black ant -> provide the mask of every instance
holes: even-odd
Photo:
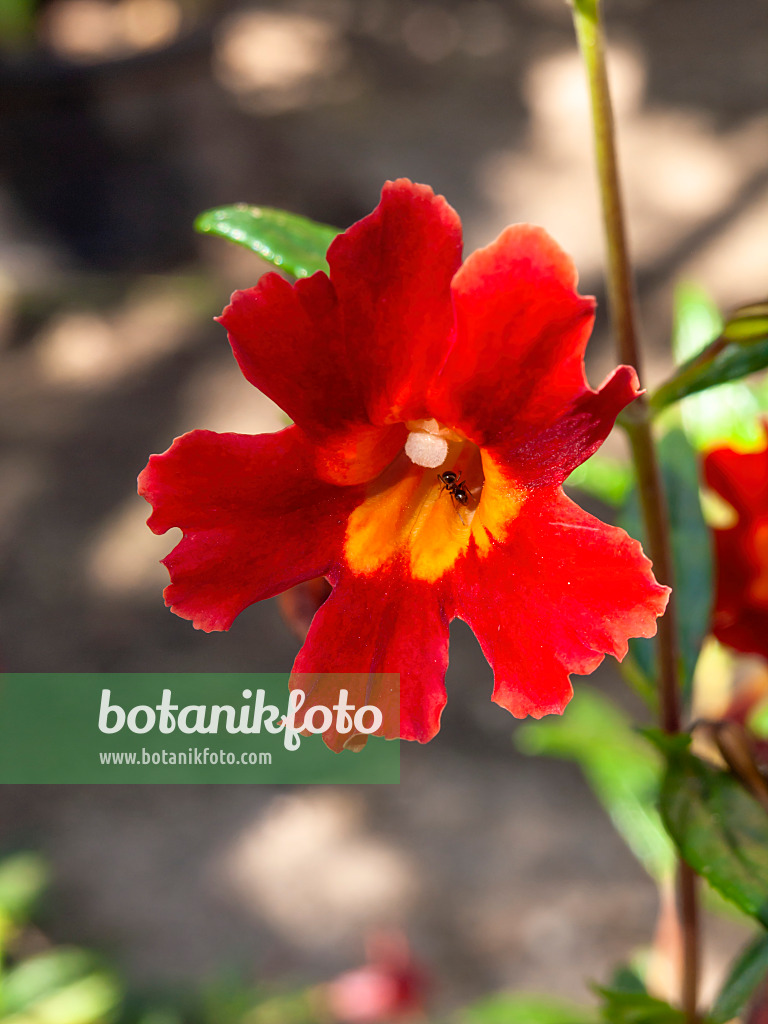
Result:
[[[469,492],[466,487],[465,481],[461,480],[459,475],[452,471],[447,471],[441,474],[436,477],[441,484],[441,492],[446,489],[454,501],[463,506],[467,505],[469,498]]]

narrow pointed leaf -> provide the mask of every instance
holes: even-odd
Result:
[[[697,450],[706,450],[719,446],[750,446],[759,442],[761,437],[759,414],[761,408],[767,408],[755,379],[726,382],[683,398],[675,412],[679,412],[686,435]],[[675,288],[672,346],[676,362],[679,366],[690,360],[699,360],[714,354],[710,346],[713,338],[718,339],[717,346],[723,348],[726,327],[716,305],[705,291],[694,285],[682,283]]]
[[[746,444],[756,440],[760,432],[757,422],[758,400],[747,381],[731,381],[686,397],[678,405],[685,432],[694,447],[700,450],[722,445]],[[721,339],[724,323],[718,308],[707,292],[693,284],[681,283],[675,288],[672,346],[676,364],[681,365],[705,352],[714,338]]]
[[[275,266],[296,277],[306,277],[318,271],[328,272],[326,257],[327,249],[340,230],[285,211],[270,208],[238,204],[213,209],[200,214],[195,221],[195,227],[198,232],[225,238],[254,252]]]
[[[652,394],[649,400],[653,409],[659,411],[687,396],[730,382],[736,381],[768,367],[768,303],[762,302],[743,307],[735,312],[725,323],[715,327],[715,320],[710,324],[709,345],[702,339],[701,350],[693,354],[689,352],[672,377]],[[692,308],[696,300],[695,291],[682,292],[683,298],[678,300],[678,319],[695,318],[697,314]],[[701,300],[701,311],[705,305]]]
[[[714,1024],[724,1024],[741,1014],[756,989],[768,976],[768,935],[761,934],[750,943],[735,963],[716,1000],[709,1015]]]
[[[691,754],[678,736],[673,738],[676,742],[648,731],[647,735],[656,741],[667,757],[667,768],[661,789],[660,808],[663,821],[682,857],[722,895],[768,928],[768,816],[764,810],[730,773],[719,770]]]
[[[728,320],[723,329],[722,334],[727,340],[744,345],[759,343],[768,337],[768,301],[742,307]]]

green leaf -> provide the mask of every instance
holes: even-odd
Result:
[[[689,750],[668,743],[661,746],[667,756],[667,768],[661,789],[660,808],[664,824],[686,862],[726,898],[768,928],[768,815],[731,774],[717,769],[691,754]]]
[[[117,999],[114,983],[105,973],[97,969],[98,962],[92,954],[76,949],[58,948],[25,960],[5,974],[0,995],[0,1017],[17,1019],[34,1009],[34,1015],[42,1021],[55,1017],[65,1024],[70,1021],[97,1019],[103,1015],[107,1003],[111,1006]],[[52,1010],[67,1010],[60,1018]]]
[[[238,204],[213,209],[200,214],[195,221],[195,229],[199,232],[225,238],[255,252],[264,259],[295,277],[306,277],[318,271],[329,272],[325,256],[329,246],[341,230],[282,210]]]
[[[760,442],[762,435],[758,417],[761,409],[768,408],[760,391],[752,382],[734,381],[711,388],[683,399],[678,408],[686,434],[696,448],[705,449],[718,445],[752,446]],[[674,327],[672,341],[675,358],[679,364],[696,356],[716,337],[723,335],[730,327],[724,327],[719,311],[707,294],[696,286],[684,284],[676,288]]]
[[[459,1012],[458,1019],[463,1024],[592,1024],[598,1020],[594,1010],[569,1001],[544,995],[520,993],[509,993],[487,997]]]
[[[282,993],[258,1001],[248,1011],[245,1019],[251,1024],[317,1024],[317,1005],[316,1000],[311,990],[304,989],[296,991]],[[213,1024],[219,1024],[216,1019]]]
[[[22,853],[4,859],[0,864],[0,916],[8,918],[17,923],[22,923],[27,920],[48,882],[48,872],[44,859],[38,855],[31,853]]]
[[[614,972],[610,984],[606,988],[626,993],[647,993],[645,984],[637,969],[634,966],[627,964],[617,966]]]
[[[667,759],[689,751],[691,740],[689,733],[668,733],[659,727],[652,726],[638,728],[639,733],[646,738],[658,748]]]
[[[525,753],[567,758],[577,762],[620,833],[651,876],[658,880],[670,877],[674,868],[674,851],[659,817],[656,804],[663,763],[653,747],[634,731],[628,718],[611,702],[589,686],[581,685],[564,717],[522,724],[515,734],[516,744]]]
[[[728,340],[743,345],[747,345],[759,343],[768,338],[768,301],[745,306],[736,311],[729,319],[723,328],[722,335]]]
[[[22,1011],[3,1018],[5,1024],[102,1024],[113,1016],[121,1000],[121,991],[114,979],[103,973],[94,973],[78,980],[54,992]]]
[[[646,992],[596,987],[595,990],[603,999],[602,1011],[603,1019],[611,1024],[684,1024],[686,1018],[682,1011],[672,1007],[666,1002],[650,995]]]
[[[684,360],[670,379],[649,398],[650,406],[658,411],[684,398],[714,387],[738,380],[768,367],[768,303],[757,303],[738,310],[723,324],[714,306],[702,291],[691,285],[682,285],[676,290],[676,309],[673,345],[678,360]],[[724,398],[735,398],[727,392],[720,396],[721,405]]]
[[[768,935],[761,934],[750,943],[735,963],[716,1000],[709,1015],[710,1020],[715,1024],[724,1024],[740,1015],[757,987],[768,976]]]
[[[668,432],[659,442],[658,453],[667,499],[673,550],[681,659],[680,671],[681,683],[689,691],[701,647],[709,629],[713,584],[711,537],[702,513],[700,501],[697,457],[680,428]],[[618,523],[632,536],[647,543],[637,493],[633,488]],[[630,640],[630,650],[644,673],[653,678],[655,674],[656,638]]]
[[[7,49],[14,49],[31,42],[34,36],[35,20],[37,9],[35,0],[0,0],[0,47]]]
[[[614,507],[620,507],[624,502],[633,482],[634,473],[631,465],[627,462],[607,457],[598,452],[573,471],[566,481],[567,485],[581,490]]]

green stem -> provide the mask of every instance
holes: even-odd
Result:
[[[599,9],[599,0],[574,0],[573,9],[577,37],[587,73],[589,89],[597,170],[607,247],[607,280],[608,294],[619,356],[622,362],[634,366],[640,374],[633,281],[630,267],[616,152],[614,121],[606,67],[603,33]]]
[[[614,122],[606,68],[604,38],[598,0],[573,0],[574,25],[588,78],[597,169],[607,253],[607,286],[610,309],[620,360],[641,372],[633,282],[629,259],[615,142]],[[635,465],[649,551],[657,578],[662,582],[673,585],[673,566],[667,508],[650,422],[647,402],[642,396],[626,412],[625,423]],[[695,1024],[698,982],[699,936],[695,875],[681,860],[678,872],[679,910],[684,947],[684,957],[681,1001],[688,1024]],[[678,676],[677,611],[673,594],[658,627],[658,658],[660,723],[666,732],[675,733],[681,730],[680,688]]]

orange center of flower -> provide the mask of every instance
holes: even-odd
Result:
[[[751,598],[759,603],[768,605],[768,519],[763,519],[757,523],[753,535],[754,550],[758,567],[758,575],[749,588]]]
[[[431,468],[414,464],[405,452],[401,452],[384,472],[370,484],[365,498],[349,518],[345,542],[345,554],[348,565],[356,574],[371,574],[396,556],[406,557],[413,578],[433,582],[440,578],[466,549],[473,537],[481,555],[488,552],[493,538],[501,539],[522,505],[525,492],[504,476],[499,466],[475,445],[465,440],[448,440],[446,459],[439,467]]]

